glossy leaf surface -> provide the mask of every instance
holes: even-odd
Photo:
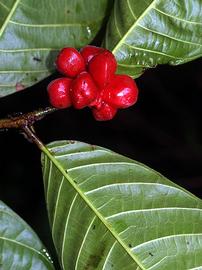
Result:
[[[163,0],[115,0],[114,7],[108,26],[106,35],[104,45],[114,53],[119,63],[119,72],[128,74],[134,77],[140,76],[146,68],[154,67],[158,64],[167,64],[175,65],[182,64],[202,56],[202,0],[171,0],[167,1]]]
[[[32,229],[15,213],[7,206],[0,200],[0,269],[5,270],[38,270],[36,269],[45,270],[54,270],[54,267],[48,254],[46,250],[38,237]]]
[[[59,257],[63,269],[74,270],[94,269],[101,270],[135,270],[145,269],[154,270],[179,270],[202,269],[202,203],[198,198],[171,182],[160,174],[142,164],[103,148],[79,142],[69,141],[59,141],[50,144],[43,150],[42,163],[46,198],[53,238]]]
[[[0,96],[5,96],[14,92],[21,90],[34,84],[46,77],[54,71],[54,61],[58,52],[62,47],[69,46],[79,48],[91,42],[101,27],[110,3],[106,0],[101,0],[97,1],[91,0],[62,0],[58,1],[52,0],[44,0],[40,1],[34,0],[1,0],[0,3]]]

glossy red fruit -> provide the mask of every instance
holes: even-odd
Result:
[[[73,106],[77,109],[81,109],[87,106],[96,99],[98,91],[96,86],[90,74],[89,73],[84,71],[85,72],[80,73],[72,82],[70,90],[70,94]]]
[[[53,107],[62,109],[63,108],[67,108],[67,107],[71,106],[71,101],[69,93],[70,89],[70,85],[72,81],[71,79],[67,78],[58,78],[49,83],[49,84],[47,88],[49,99],[50,102]]]
[[[136,84],[134,80],[130,77],[126,75],[115,75],[113,79],[111,80],[110,84],[105,87],[102,91],[102,99],[107,103],[116,108],[126,108],[131,106],[136,103],[138,95],[138,89]]]
[[[86,66],[89,63],[92,58],[101,52],[105,50],[106,49],[90,45],[88,45],[84,47],[80,50],[80,53],[84,59]]]
[[[97,85],[101,88],[105,87],[111,80],[115,73],[116,72],[117,64],[116,60],[114,56],[110,51],[106,50],[104,50],[104,51],[93,57],[88,66],[89,72],[92,76]]]
[[[103,101],[99,109],[97,108],[93,108],[92,111],[94,118],[98,121],[105,121],[110,120],[114,117],[117,112],[117,109],[104,102]]]
[[[83,58],[81,55],[75,48],[67,47],[68,48],[63,48],[60,52],[56,60],[56,66],[59,72],[69,77],[74,77],[78,75],[81,72],[85,70],[85,63]]]
[[[101,93],[99,90],[97,96],[88,106],[90,108],[94,108],[99,109],[102,105],[103,101],[102,98]]]

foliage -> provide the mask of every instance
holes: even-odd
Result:
[[[143,165],[125,157],[103,148],[79,142],[67,141],[57,141],[44,148],[44,153],[42,158],[45,192],[53,238],[60,260],[63,269],[162,269],[187,269],[198,267],[202,264],[202,250],[201,246],[202,236],[202,203],[198,198],[176,185],[155,171]]]
[[[47,251],[36,234],[33,231],[23,220],[6,205],[1,201],[0,202],[0,258],[0,269],[4,270],[8,270],[12,269],[19,270],[35,269],[46,270],[54,270],[53,264]]]
[[[169,1],[159,0],[126,0],[119,0],[115,2],[105,38],[104,45],[112,51],[116,57],[119,63],[119,72],[126,73],[134,77],[140,76],[146,68],[154,67],[158,64],[167,64],[176,65],[185,63],[201,56],[202,54],[202,27],[201,29],[202,4],[200,0],[173,0]]]
[[[114,1],[114,7],[112,8],[113,1],[101,0],[97,1],[91,0],[60,0],[59,5],[57,1],[51,0],[36,1],[32,0],[11,0],[7,1],[3,0],[0,5],[0,95],[4,96],[23,89],[32,85],[49,75],[54,71],[54,60],[60,48],[66,46],[71,46],[79,48],[91,42],[99,31],[107,17],[109,11],[111,8],[111,14],[107,28],[103,45],[111,50],[115,55],[119,64],[119,72],[128,74],[134,77],[140,76],[146,68],[154,67],[158,64],[164,64],[168,63],[174,65],[185,63],[201,56],[202,54],[202,38],[201,17],[202,15],[201,0],[173,0],[166,2],[163,0],[118,0]],[[100,39],[104,38],[104,33],[103,35]]]
[[[54,61],[57,54],[61,47],[68,46],[79,48],[91,42],[101,27],[108,11],[108,8],[111,4],[106,0],[102,0],[96,1],[92,0],[78,1],[70,0],[72,1],[62,0],[58,1],[50,0],[37,1],[33,0],[25,1],[27,0],[8,0],[0,2],[0,95],[4,96],[23,89],[32,85],[54,72]]]
[[[152,270],[163,269],[167,270],[201,269],[202,261],[201,201],[192,194],[181,188],[153,170],[141,164],[103,148],[78,142],[58,141],[42,147],[42,161],[47,204],[53,239],[60,261],[62,269],[79,269],[84,270],[105,269],[148,269]],[[99,41],[114,53],[118,62],[118,72],[127,74],[135,78],[140,76],[145,69],[154,67],[159,64],[168,64],[175,65],[182,64],[202,56],[202,4],[201,0],[110,0],[62,0],[58,1],[50,0],[37,1],[33,0],[1,0],[0,5],[0,96],[5,96],[33,85],[54,72],[54,61],[59,49],[65,46],[80,48],[85,45]],[[0,269],[53,269],[53,265],[40,240],[27,224],[8,207],[0,201],[0,248]]]

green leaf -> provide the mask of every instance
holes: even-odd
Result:
[[[114,53],[119,65],[118,73],[125,73],[133,77],[137,77],[141,75],[145,69],[153,67],[159,64],[168,64],[175,65],[182,64],[202,56],[202,0],[171,0],[167,1],[163,0],[115,0],[114,6],[106,33],[104,45]]]
[[[21,90],[34,84],[46,77],[54,71],[54,60],[60,48],[67,46],[71,46],[79,48],[91,42],[101,27],[110,6],[109,0],[62,0],[58,1],[52,0],[45,0],[41,1],[31,0],[1,0],[0,3],[0,96],[5,96],[14,92]]]
[[[44,270],[54,270],[54,267],[50,258],[46,250],[38,237],[32,229],[14,212],[6,205],[0,200],[0,270],[38,270],[36,269]]]
[[[53,239],[58,253],[62,268],[68,270],[74,269],[81,270],[110,270],[135,270],[145,269],[154,270],[171,270],[202,269],[202,202],[196,197],[182,188],[171,182],[160,174],[145,166],[130,159],[103,148],[79,142],[69,141],[57,141],[43,148],[42,163],[46,198]]]

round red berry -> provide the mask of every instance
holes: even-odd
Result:
[[[78,75],[81,72],[85,70],[85,63],[83,58],[81,55],[75,48],[67,47],[68,48],[63,48],[60,52],[56,60],[56,66],[59,72],[60,72],[65,75],[70,77],[74,77]]]
[[[63,109],[61,108],[66,108],[70,106],[71,106],[71,101],[69,93],[70,87],[72,80],[68,78],[58,78],[49,83],[48,87],[47,88],[49,99],[50,102],[53,107]]]
[[[106,49],[90,45],[86,45],[88,46],[83,47],[80,51],[81,54],[84,59],[84,60],[86,64],[87,65],[93,57],[100,53],[101,52],[105,50]]]
[[[103,101],[100,95],[100,94],[99,92],[96,98],[97,99],[95,99],[87,106],[90,108],[94,108],[99,109],[101,106]]]
[[[106,50],[104,50],[104,51],[93,57],[89,63],[88,68],[89,68],[89,72],[92,76],[97,85],[101,88],[105,87],[110,81],[113,77],[116,71],[117,65],[117,64],[116,60],[114,56],[110,51]]]
[[[94,118],[98,121],[105,121],[110,120],[114,117],[117,112],[117,109],[104,102],[103,101],[101,105],[98,110],[98,108],[93,108],[92,111]]]
[[[102,91],[102,98],[103,100],[116,108],[126,108],[131,106],[136,103],[138,95],[138,89],[136,84],[134,80],[130,77],[126,75],[115,75],[113,79],[111,81]]]
[[[81,109],[87,106],[96,99],[98,91],[96,86],[90,74],[89,73],[84,71],[85,72],[80,73],[72,82],[70,92],[70,94],[73,106],[77,109]]]

